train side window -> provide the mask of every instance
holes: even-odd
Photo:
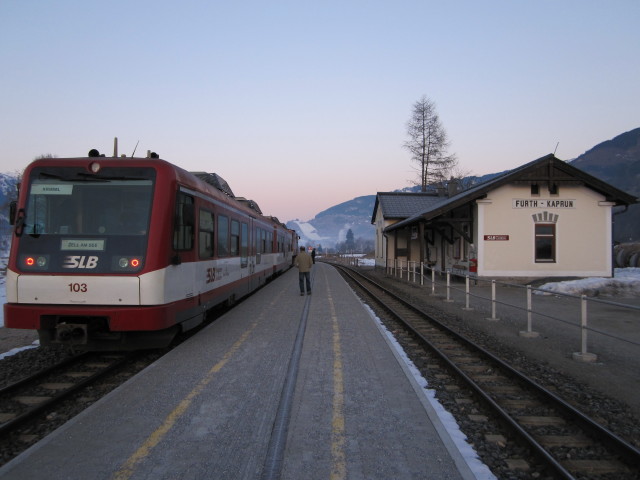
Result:
[[[176,202],[175,219],[173,239],[173,245],[174,249],[180,251],[191,250],[193,247],[194,223],[194,198],[181,192],[178,192]]]
[[[227,216],[219,215],[218,218],[218,241],[217,245],[218,253],[218,257],[225,257],[229,256],[229,221]]]
[[[231,234],[230,238],[231,242],[230,251],[230,255],[234,257],[239,256],[240,240],[240,233],[239,222],[236,220],[231,220]]]
[[[201,208],[199,216],[199,256],[204,259],[213,257],[214,251],[214,216],[212,212],[202,209]]]
[[[241,268],[247,267],[248,263],[248,247],[249,245],[248,224],[243,222],[241,225],[241,245],[240,249],[241,261]]]

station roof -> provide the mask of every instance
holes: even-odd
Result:
[[[523,182],[527,184],[544,183],[559,185],[564,184],[583,185],[604,195],[607,200],[619,205],[629,205],[637,203],[638,199],[631,195],[557,158],[553,154],[549,154],[468,189],[447,198],[435,197],[438,201],[425,206],[421,209],[415,208],[412,213],[404,217],[392,217],[385,212],[385,218],[404,218],[404,219],[385,228],[385,232],[401,228],[421,220],[431,220],[465,204],[483,198],[491,191],[506,184]],[[374,209],[374,216],[378,201],[377,199]],[[410,211],[411,207],[407,207],[405,211]]]
[[[378,192],[375,201],[371,223],[375,223],[377,209],[381,208],[384,215],[385,219],[405,219],[433,207],[438,204],[448,200],[434,192],[421,192],[417,193],[397,192]]]

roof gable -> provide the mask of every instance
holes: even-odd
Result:
[[[432,207],[437,204],[447,200],[447,198],[439,196],[434,193],[383,192],[378,192],[376,196],[371,223],[375,223],[378,207],[382,213],[384,219],[404,219]]]
[[[408,216],[404,220],[387,227],[388,231],[408,225],[420,219],[430,220],[465,204],[483,197],[493,190],[504,185],[515,183],[524,183],[528,184],[543,183],[550,185],[582,185],[600,193],[616,205],[628,205],[638,203],[636,198],[585,172],[557,158],[552,154],[545,156],[516,168],[448,198],[442,202],[436,203],[420,211]]]

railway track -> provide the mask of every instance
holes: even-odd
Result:
[[[340,269],[357,291],[386,312],[388,317],[402,326],[405,345],[425,351],[412,355],[425,359],[424,363],[431,376],[441,379],[446,389],[455,390],[456,401],[481,404],[483,410],[468,416],[484,425],[486,441],[499,443],[503,446],[508,443],[517,443],[518,447],[510,458],[505,458],[502,472],[513,471],[514,478],[525,478],[521,475],[543,478],[584,479],[640,479],[640,451],[578,410],[549,390],[544,388],[469,339],[455,332],[427,314],[355,270],[336,265]]]
[[[0,465],[6,462],[84,409],[148,363],[137,359],[138,355],[118,353],[85,353],[73,357],[4,387],[0,391]]]
[[[181,334],[165,349],[144,350],[128,352],[85,352],[67,359],[0,388],[0,466],[4,464],[69,420],[121,384],[142,370],[172,349],[203,329],[230,308],[222,304],[211,310],[205,322],[199,326]]]

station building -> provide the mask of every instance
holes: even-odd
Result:
[[[372,218],[376,231],[376,267],[385,267],[423,264],[438,271],[482,277],[521,280],[545,277],[583,277],[596,276],[609,277],[613,275],[612,237],[615,207],[626,207],[637,202],[636,198],[557,158],[550,154],[463,191],[458,191],[453,181],[449,183],[447,191],[418,193],[377,192]]]

